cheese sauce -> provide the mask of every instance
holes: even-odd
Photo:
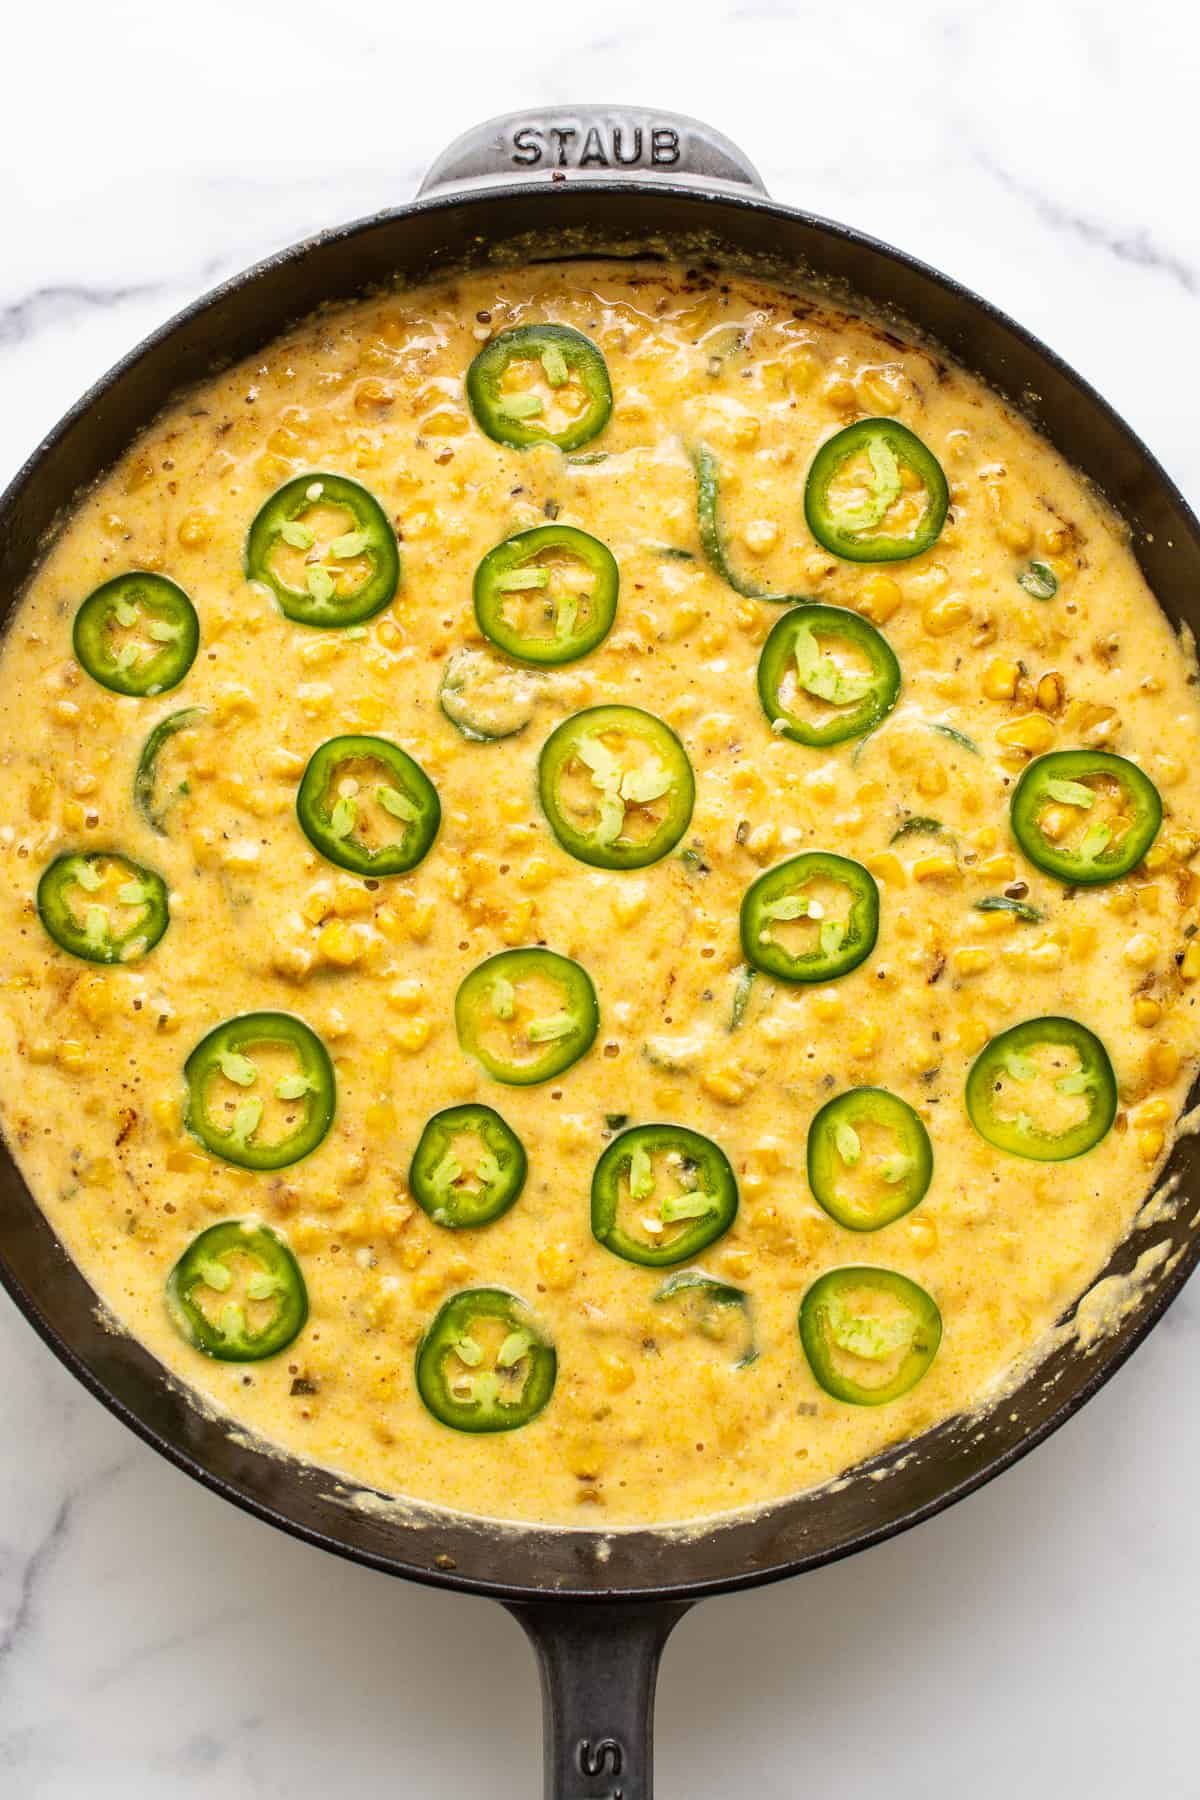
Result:
[[[1163,1156],[1198,1054],[1196,914],[1200,765],[1194,671],[1144,583],[1119,524],[1035,432],[967,374],[825,301],[680,269],[576,264],[470,277],[329,312],[178,402],[81,503],[51,544],[0,653],[0,1114],[6,1136],[49,1219],[107,1307],[180,1378],[255,1434],[382,1491],[489,1515],[603,1526],[692,1518],[774,1499],[821,1481],[978,1400],[1082,1292],[1126,1230]],[[621,570],[614,628],[580,661],[518,675],[504,701],[525,728],[493,742],[467,739],[438,704],[449,659],[484,648],[471,603],[476,566],[502,538],[553,521],[600,538]],[[695,770],[695,811],[678,848],[642,869],[593,868],[560,848],[537,801],[538,751],[563,719],[602,704],[635,705],[672,726]],[[718,460],[728,563],[763,589],[854,609],[884,632],[903,673],[898,705],[872,735],[813,749],[771,730],[756,689],[757,658],[781,608],[734,593],[702,556],[691,449],[702,442]],[[694,1260],[750,1297],[703,1333],[689,1310],[655,1298],[668,1272],[627,1263],[592,1239],[588,1198],[595,1165],[622,1123],[677,1123],[720,1145],[741,1191],[735,1223]],[[296,1014],[321,1038],[337,1070],[337,1117],[313,1155],[277,1172],[240,1169],[206,1153],[183,1124],[185,1058],[223,1020],[255,1009]],[[388,608],[349,632],[293,624],[242,568],[247,529],[276,487],[311,470],[350,476],[372,492],[400,536],[403,581]],[[1083,1158],[1055,1165],[1002,1153],[974,1131],[963,1104],[967,1070],[991,1036],[1037,1015],[1068,1015],[1099,1036],[1115,1066],[1120,1102],[1113,1130]],[[804,477],[820,443],[861,417],[896,418],[919,436],[946,470],[952,510],[938,541],[913,560],[873,566],[827,555],[804,526]],[[1028,862],[1009,833],[1008,802],[1023,768],[1042,751],[1093,747],[1133,759],[1163,795],[1164,824],[1144,863],[1119,882],[1071,891]],[[296,824],[296,789],[315,748],[341,733],[378,733],[417,759],[441,797],[441,833],[411,873],[365,882],[324,862]],[[493,1437],[452,1431],[424,1410],[413,1378],[417,1345],[442,1303],[467,1286],[511,1289],[558,1351],[557,1386],[535,1421]],[[254,1214],[290,1244],[309,1288],[309,1322],[282,1355],[245,1365],[208,1360],[179,1337],[163,1303],[168,1273],[200,1230]],[[461,980],[490,953],[539,943],[583,965],[599,996],[600,1029],[584,1058],[540,1086],[501,1086],[459,1048],[453,1002]],[[796,1328],[801,1298],[824,1272],[862,1262],[907,1275],[937,1301],[945,1334],[927,1374],[891,1405],[854,1407],[816,1385]],[[604,353],[614,393],[612,420],[579,460],[492,442],[470,415],[463,378],[479,348],[503,329],[548,320],[578,329]],[[827,986],[746,977],[737,921],[743,893],[773,863],[810,848],[864,863],[880,888],[879,942],[861,965]],[[916,1109],[933,1143],[933,1182],[917,1208],[872,1234],[847,1231],[815,1203],[804,1174],[807,1126],[830,1097],[861,1085],[885,1086]],[[154,698],[101,688],[72,660],[72,619],[94,587],[138,568],[170,576],[197,608],[201,648],[182,685]],[[107,969],[57,950],[33,907],[39,876],[57,854],[112,849],[165,879],[171,924],[145,959]],[[526,1148],[529,1176],[515,1205],[478,1230],[447,1230],[412,1202],[408,1165],[430,1115],[472,1101],[496,1108]],[[151,727],[183,706],[206,711],[163,743],[156,779],[164,836],[134,806],[134,768]],[[1008,891],[1038,916],[975,907]]]

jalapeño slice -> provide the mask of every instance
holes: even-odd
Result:
[[[236,1016],[213,1029],[194,1047],[184,1066],[187,1095],[185,1124],[206,1150],[226,1161],[252,1170],[269,1171],[287,1166],[312,1153],[328,1134],[334,1116],[336,1087],[333,1065],[322,1042],[303,1021],[289,1014],[265,1011]]]
[[[439,1310],[418,1347],[415,1369],[417,1388],[424,1405],[440,1423],[465,1433],[505,1432],[526,1425],[544,1409],[553,1394],[557,1373],[557,1354],[522,1300],[498,1288],[475,1288],[455,1294]]]
[[[325,472],[309,472],[287,482],[264,503],[252,523],[245,546],[244,565],[246,577],[271,588],[285,616],[298,623],[323,628],[352,627],[372,617],[393,599],[400,581],[400,556],[395,533],[382,507],[365,487],[350,478]]]
[[[794,607],[776,622],[761,652],[757,677],[760,700],[774,731],[804,745],[823,747],[872,731],[896,705],[901,685],[900,666],[890,646],[874,626],[849,609],[812,603]]]
[[[216,1360],[240,1362],[255,1361],[278,1354],[292,1343],[306,1323],[309,1308],[306,1284],[295,1256],[274,1230],[254,1219],[222,1221],[199,1233],[171,1270],[166,1289],[167,1311],[176,1329],[191,1346]]]
[[[633,707],[612,705],[588,709],[562,722],[545,742],[539,760],[539,794],[544,812],[559,843],[569,854],[592,866],[610,869],[638,869],[659,860],[675,847],[690,824],[695,795],[694,775],[687,754],[673,731],[657,717]]]
[[[133,795],[135,805],[149,827],[160,836],[167,836],[166,821],[173,802],[187,790],[186,784],[179,785],[171,795],[161,800],[157,797],[158,763],[164,747],[175,735],[199,724],[207,715],[207,708],[195,706],[182,709],[166,716],[151,730],[140,753],[134,776]]]
[[[823,1275],[807,1290],[800,1309],[799,1328],[803,1348],[814,1378],[829,1396],[854,1405],[882,1405],[902,1397],[924,1376],[937,1354],[942,1335],[941,1313],[932,1297],[916,1283],[895,1271],[865,1266],[838,1268]]]
[[[330,862],[364,876],[390,876],[412,870],[429,852],[440,826],[441,810],[437,790],[417,762],[391,740],[369,735],[348,735],[329,740],[315,751],[304,772],[297,795],[296,810],[299,824],[313,846]]]
[[[521,661],[539,665],[560,665],[576,660],[597,647],[611,629],[616,613],[619,590],[619,569],[611,551],[598,539],[571,526],[549,525],[516,534],[493,548],[480,563],[474,579],[474,610],[480,629],[500,650]]]
[[[599,1006],[593,982],[580,964],[547,949],[534,947],[509,950],[493,955],[465,976],[455,997],[455,1022],[460,1046],[495,1079],[508,1085],[535,1085],[562,1073],[588,1052],[599,1025]]]
[[[740,918],[741,940],[746,960],[764,973],[789,982],[828,982],[849,973],[871,953],[878,934],[879,898],[876,881],[862,865],[830,852],[805,852],[776,865],[754,881],[743,898]]]
[[[471,409],[480,428],[494,441],[520,449],[543,443],[555,444],[565,452],[579,449],[598,435],[609,421],[613,400],[610,378],[603,354],[585,335],[569,327],[552,324],[530,324],[499,333],[475,356],[466,376],[466,390]]]
[[[1010,809],[1011,828],[1021,850],[1037,867],[1067,885],[1093,885],[1113,881],[1133,870],[1151,847],[1162,821],[1162,802],[1156,787],[1139,767],[1121,756],[1099,750],[1050,752],[1027,765],[1013,793]]]
[[[714,1278],[698,1269],[676,1271],[665,1281],[654,1296],[656,1303],[670,1305],[686,1327],[707,1341],[729,1348],[734,1368],[745,1368],[757,1360],[749,1295],[742,1289]]]
[[[76,660],[95,681],[113,692],[132,697],[153,696],[179,685],[190,669],[199,648],[199,622],[190,598],[175,582],[160,574],[133,571],[111,579],[93,591],[77,610],[73,627],[73,647]]]
[[[916,556],[931,547],[942,531],[950,502],[945,474],[935,456],[912,431],[892,418],[874,418],[858,421],[835,434],[818,449],[807,478],[804,501],[807,526],[823,548],[842,559],[857,562],[900,561]]]
[[[514,1131],[496,1111],[483,1105],[465,1104],[442,1110],[426,1123],[410,1165],[409,1186],[415,1199],[435,1223],[452,1229],[471,1228],[492,1222],[512,1206],[523,1188],[527,1170],[526,1152]]]
[[[439,689],[439,702],[442,712],[467,740],[486,743],[518,734],[531,720],[535,706],[535,684],[541,677],[515,667],[488,650],[462,646],[455,650],[447,660]]]
[[[807,1171],[809,1186],[819,1205],[838,1223],[853,1231],[874,1231],[902,1217],[919,1203],[930,1185],[933,1168],[932,1148],[927,1130],[912,1106],[883,1088],[860,1087],[836,1096],[819,1109],[810,1126],[807,1142]]]
[[[591,1193],[591,1227],[597,1241],[625,1261],[649,1267],[671,1266],[695,1256],[727,1231],[737,1215],[739,1196],[733,1169],[721,1148],[711,1140],[682,1126],[660,1123],[626,1130],[605,1149],[594,1170]]]
[[[113,851],[67,852],[54,859],[43,872],[37,888],[36,905],[41,924],[59,947],[84,961],[108,964],[137,962],[162,939],[170,920],[167,889],[161,875]]]
[[[1059,1016],[1028,1020],[999,1034],[985,1046],[972,1066],[966,1084],[966,1107],[973,1126],[987,1142],[1002,1151],[1040,1161],[1064,1161],[1080,1156],[1098,1144],[1114,1123],[1118,1102],[1117,1084],[1111,1061],[1101,1040],[1079,1022]]]

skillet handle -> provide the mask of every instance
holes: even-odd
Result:
[[[481,123],[457,138],[433,163],[420,186],[419,195],[520,180],[543,184],[567,182],[573,177],[612,180],[653,176],[691,184],[741,187],[765,193],[761,178],[745,154],[728,138],[702,122],[684,115],[635,107],[586,105],[505,114]]]
[[[536,1653],[544,1692],[544,1800],[652,1800],[652,1743],[654,1698],[660,1654],[670,1633],[689,1608],[689,1603],[569,1603],[551,1601],[509,1604],[508,1608],[524,1629]]]

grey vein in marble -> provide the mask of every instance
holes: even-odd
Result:
[[[147,282],[124,286],[102,287],[79,284],[48,286],[37,289],[0,307],[0,348],[26,342],[42,329],[69,321],[83,312],[114,307],[130,301],[155,298],[170,290],[167,282]]]
[[[1183,260],[1155,243],[1144,227],[1131,234],[1122,233],[1089,216],[1074,212],[1029,183],[1023,181],[984,152],[976,151],[973,157],[978,166],[1008,192],[1028,204],[1049,229],[1073,235],[1090,246],[1112,255],[1120,261],[1157,272],[1190,294],[1200,292],[1200,276]]]
[[[33,1550],[25,1559],[17,1586],[17,1600],[10,1616],[0,1631],[0,1675],[13,1652],[17,1649],[33,1615],[37,1592],[42,1578],[51,1566],[64,1542],[77,1496],[74,1491],[69,1491],[59,1503],[49,1527]]]

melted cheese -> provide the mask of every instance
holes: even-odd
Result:
[[[1119,524],[1042,440],[967,374],[811,298],[649,266],[572,266],[479,276],[329,312],[184,399],[150,428],[61,529],[11,623],[0,658],[0,1117],[34,1193],[106,1306],[178,1376],[247,1430],[385,1492],[497,1516],[606,1526],[713,1515],[822,1481],[973,1402],[1048,1332],[1129,1227],[1164,1150],[1200,1045],[1186,950],[1198,885],[1188,866],[1200,813],[1200,730],[1191,666],[1145,586]],[[470,600],[474,568],[496,541],[553,517],[601,537],[621,565],[619,617],[608,639],[583,661],[531,680],[531,723],[502,742],[468,743],[438,708],[438,684],[451,653],[480,644]],[[759,1358],[745,1368],[654,1300],[662,1275],[618,1261],[590,1238],[588,1186],[614,1114],[684,1123],[722,1145],[741,1184],[738,1221],[700,1262],[751,1293]],[[757,655],[778,610],[734,595],[701,559],[688,445],[702,438],[720,459],[731,560],[764,587],[855,608],[882,626],[904,671],[898,709],[869,740],[812,751],[771,733],[754,689]],[[632,702],[674,726],[697,772],[691,857],[612,874],[573,861],[557,846],[535,801],[539,746],[572,711]],[[275,1175],[252,1175],[208,1158],[181,1127],[182,1061],[219,1020],[258,1007],[297,1012],[324,1038],[338,1069],[337,1122],[313,1157]],[[399,529],[405,570],[398,598],[358,636],[294,626],[241,572],[246,528],[278,483],[313,468],[347,473],[370,487]],[[1074,1015],[1107,1043],[1121,1086],[1118,1126],[1093,1153],[1058,1167],[1000,1155],[973,1133],[962,1104],[966,1069],[987,1037],[1025,1017]],[[1162,790],[1167,817],[1150,865],[1114,887],[1069,893],[1024,862],[1007,831],[1007,797],[1032,750],[1094,744],[1134,757]],[[922,557],[883,569],[835,561],[803,526],[803,479],[817,443],[856,416],[898,416],[933,449],[951,481],[952,522]],[[526,1299],[559,1350],[558,1388],[538,1421],[499,1438],[457,1436],[422,1410],[412,1377],[415,1346],[442,1299],[470,1284],[505,1285]],[[294,795],[309,754],[331,735],[378,730],[417,758],[440,790],[444,826],[432,853],[411,875],[369,886],[324,864],[296,827]],[[758,982],[734,1032],[740,896],[760,870],[799,848],[835,849],[872,867],[882,892],[879,944],[864,965],[826,989]],[[289,1352],[249,1367],[208,1362],[175,1336],[162,1304],[167,1272],[198,1230],[251,1212],[285,1234],[305,1269],[312,1316]],[[605,352],[616,398],[600,461],[572,465],[549,446],[520,453],[488,441],[468,415],[462,377],[481,343],[501,327],[549,319],[578,327]],[[861,1410],[833,1402],[815,1385],[799,1345],[796,1308],[817,1274],[856,1261],[905,1272],[937,1298],[946,1335],[925,1380],[893,1406]],[[585,964],[600,994],[601,1029],[589,1056],[545,1087],[499,1088],[458,1048],[454,990],[486,954],[539,941]],[[874,1235],[845,1232],[814,1204],[803,1173],[807,1123],[829,1095],[864,1082],[886,1085],[919,1109],[934,1142],[934,1182],[917,1210]],[[161,569],[188,590],[201,618],[202,650],[182,687],[157,699],[122,699],[96,686],[70,659],[71,617],[93,586],[126,568]],[[110,845],[162,872],[171,892],[171,928],[144,963],[98,971],[55,950],[32,911],[37,875],[57,852]],[[450,1233],[412,1205],[407,1163],[430,1113],[472,1099],[497,1107],[526,1145],[530,1178],[516,1207],[485,1230]],[[183,704],[210,710],[162,751],[168,836],[150,832],[130,799],[136,756],[153,723]],[[1020,878],[1040,924],[972,909]],[[1017,584],[1032,555],[1054,568],[1059,592],[1042,603]],[[943,834],[890,841],[909,813],[939,818]]]

